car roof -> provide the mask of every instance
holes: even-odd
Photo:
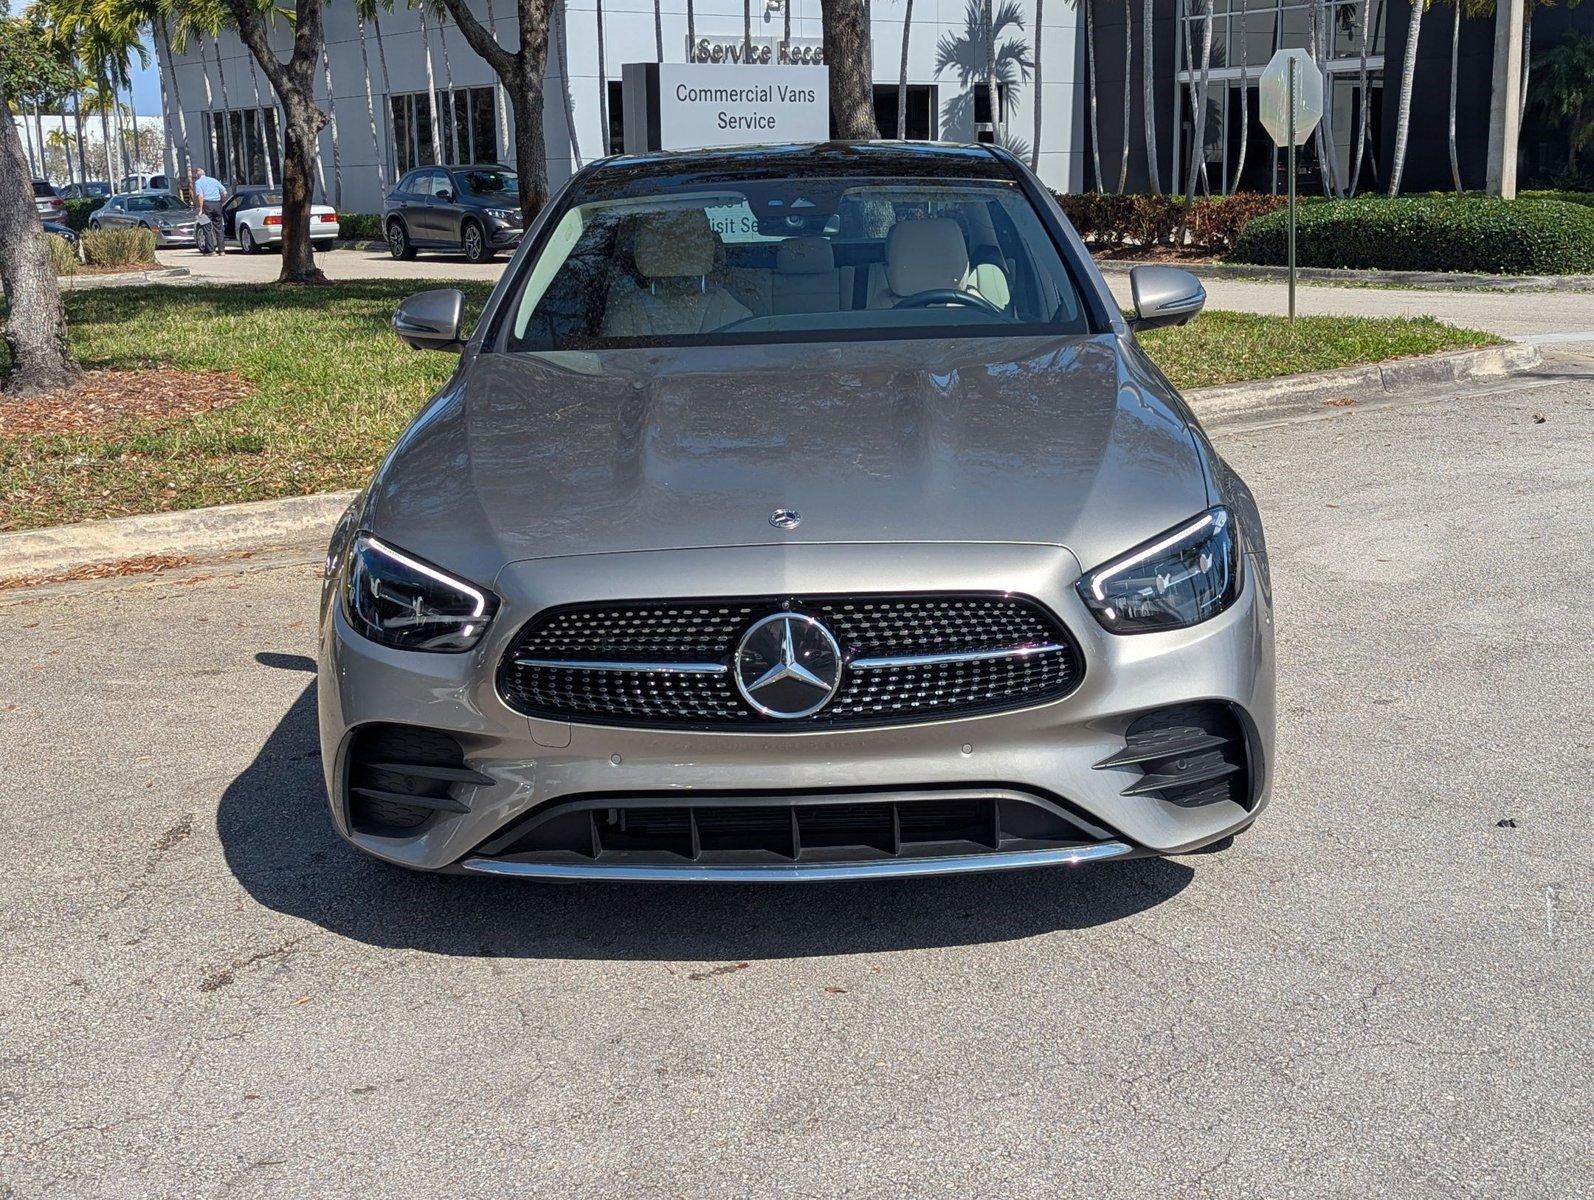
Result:
[[[503,164],[488,162],[480,163],[452,164],[433,164],[441,169],[452,171],[461,171],[482,170],[497,171],[515,173],[515,168]]]
[[[709,149],[623,154],[595,161],[585,171],[591,185],[601,188],[622,178],[629,182],[641,179],[683,177],[702,182],[777,176],[799,176],[804,173],[833,176],[940,177],[1013,179],[1013,169],[986,145],[933,142],[889,141],[831,141],[822,143],[778,144]]]

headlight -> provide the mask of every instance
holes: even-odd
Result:
[[[155,221],[156,226],[162,229],[170,229],[170,222],[164,218],[157,218]]]
[[[348,565],[344,596],[345,614],[355,629],[372,640],[397,649],[459,653],[476,645],[497,607],[496,599],[484,590],[382,543],[367,533],[356,536]]]
[[[1082,598],[1104,627],[1113,633],[1136,633],[1187,627],[1209,619],[1230,606],[1239,594],[1241,580],[1239,539],[1229,509],[1220,506],[1086,573],[1076,586]]]
[[[510,222],[517,220],[520,215],[518,210],[499,208],[489,208],[486,211],[489,216],[501,221]]]

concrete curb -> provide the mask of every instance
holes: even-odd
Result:
[[[1532,369],[1543,360],[1536,345],[1512,344],[1398,360],[1328,372],[1312,373],[1190,391],[1185,397],[1200,419],[1227,417],[1275,407],[1284,400],[1294,405],[1345,398],[1382,397],[1420,389],[1506,376]]]
[[[1594,291],[1594,275],[1543,275],[1515,276],[1435,272],[1359,270],[1303,267],[1298,269],[1298,279],[1307,282],[1361,286],[1366,285],[1444,290],[1515,292],[1520,291]],[[1141,262],[1132,260],[1097,260],[1097,266],[1105,274],[1127,275],[1136,266],[1151,265],[1183,266],[1197,275],[1209,278],[1272,282],[1286,282],[1288,275],[1287,267],[1218,263]]]
[[[87,566],[163,554],[209,557],[305,541],[329,531],[358,493],[350,491],[91,521],[0,535],[0,579],[55,575]]]
[[[0,534],[0,579],[54,576],[83,567],[163,554],[177,554],[203,558],[324,539],[358,492],[341,492],[102,520]],[[1542,361],[1537,347],[1517,344],[1385,363],[1325,373],[1293,376],[1188,392],[1185,399],[1203,420],[1276,407],[1284,400],[1294,405],[1370,393],[1377,398],[1419,388],[1502,376],[1530,369]]]
[[[59,276],[59,280],[65,281],[65,290],[119,285],[133,285],[175,278],[189,277],[190,269],[183,267],[172,268],[158,267],[146,269],[137,269],[124,272]]]

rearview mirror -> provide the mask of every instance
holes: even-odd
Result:
[[[456,352],[462,350],[463,292],[451,288],[423,292],[408,297],[397,307],[392,322],[393,330],[400,340],[415,349],[446,350]]]
[[[1204,307],[1206,294],[1199,280],[1190,272],[1177,268],[1158,266],[1138,266],[1130,271],[1131,290],[1135,313],[1129,323],[1132,330],[1139,331],[1161,327],[1183,325],[1195,317]]]

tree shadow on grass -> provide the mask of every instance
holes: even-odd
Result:
[[[1194,872],[1174,860],[1148,859],[1081,867],[968,876],[801,886],[554,884],[409,872],[372,859],[341,842],[329,825],[322,782],[313,683],[302,692],[253,761],[224,791],[216,819],[228,868],[259,903],[366,944],[450,955],[625,960],[745,960],[862,953],[1004,941],[1112,923],[1152,907],[1181,892]]]

